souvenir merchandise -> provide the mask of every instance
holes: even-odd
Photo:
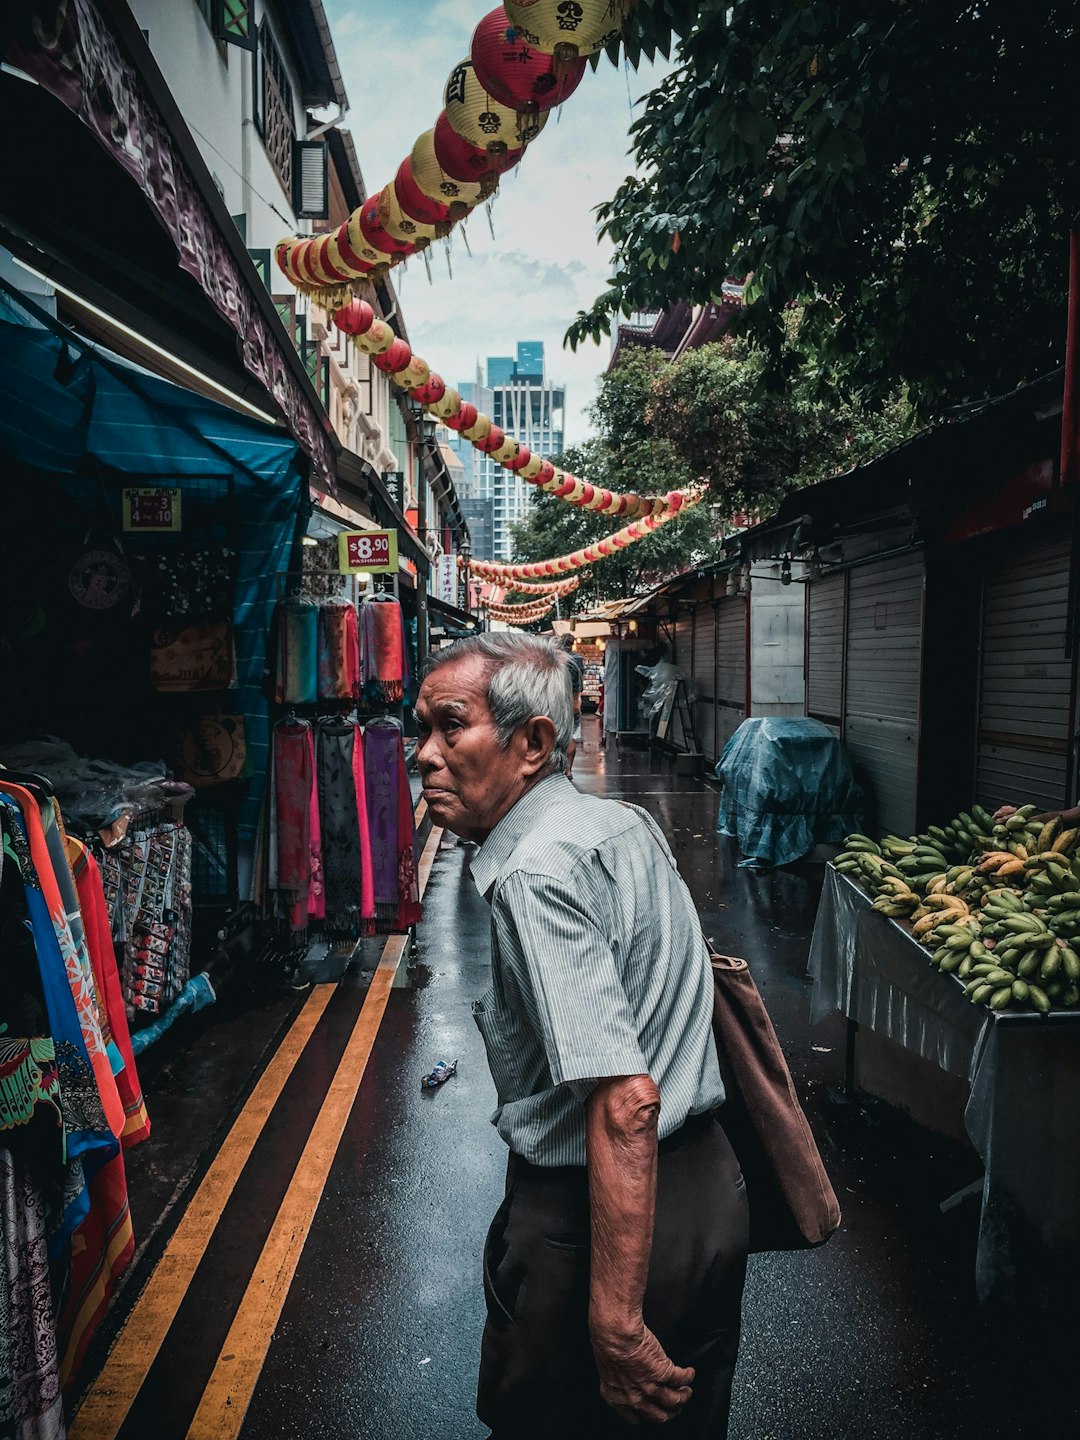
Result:
[[[317,724],[317,781],[318,807],[322,829],[327,931],[350,936],[374,933],[374,889],[366,794],[363,743],[359,726],[353,721],[324,716]]]
[[[365,729],[364,740],[367,802],[371,839],[376,928],[381,931],[404,930],[417,923],[421,916],[416,863],[416,839],[413,807],[407,772],[401,727],[396,721],[386,718],[369,722]]]
[[[315,703],[318,698],[319,654],[319,606],[313,601],[301,596],[287,598],[278,605],[275,617],[275,640],[276,662],[274,696],[276,703],[285,705]]]
[[[356,700],[360,695],[359,644],[358,611],[353,603],[339,601],[325,601],[318,610],[318,700]]]
[[[0,1268],[0,1435],[63,1436],[62,1393],[69,1390],[119,1277],[134,1254],[123,1151],[149,1135],[149,1123],[134,1060],[100,870],[86,847],[66,833],[60,807],[39,775],[0,768],[0,1072],[0,1234],[4,1258]]]
[[[309,721],[290,716],[274,726],[270,784],[269,884],[276,916],[287,918],[293,931],[306,931],[315,875],[311,861],[312,801],[314,786],[313,732]]]
[[[114,939],[123,945],[122,988],[127,1015],[157,1016],[179,993],[190,974],[192,901],[191,894],[191,834],[181,822],[146,823],[136,820],[122,843],[114,849],[96,848]]]
[[[364,601],[361,614],[361,643],[363,698],[374,705],[399,703],[405,698],[410,681],[403,618],[400,603],[387,596],[374,596]]]

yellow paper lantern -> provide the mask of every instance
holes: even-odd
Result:
[[[553,477],[544,483],[539,488],[546,493],[552,493],[564,483],[566,478],[565,472],[558,468],[555,468]]]
[[[397,240],[416,244],[421,249],[433,240],[448,234],[448,227],[417,221],[404,213],[397,199],[393,181],[383,189],[378,208],[379,222],[389,235]]]
[[[370,354],[383,354],[397,338],[392,328],[381,319],[376,319],[364,334],[356,337],[354,341],[358,348]]]
[[[574,59],[596,53],[617,38],[636,0],[506,0],[505,9],[509,20],[525,42],[533,47],[566,59]]]
[[[445,174],[438,162],[434,148],[434,129],[429,129],[418,137],[411,153],[411,171],[416,184],[425,195],[451,207],[452,219],[460,219],[484,199],[491,195],[497,187],[497,177],[486,177],[483,182],[477,183],[453,179]]]
[[[499,154],[518,149],[532,141],[545,126],[548,116],[547,112],[529,113],[516,111],[498,103],[489,95],[477,77],[471,58],[460,62],[451,73],[445,89],[444,103],[447,119],[455,132],[477,148]]]
[[[544,458],[533,452],[529,461],[518,473],[524,479],[528,481],[535,479],[542,469]]]
[[[388,258],[385,252],[378,250],[370,244],[360,229],[362,206],[351,213],[346,223],[346,237],[349,248],[360,260],[374,266],[384,264]]]
[[[461,407],[462,399],[459,391],[448,386],[442,398],[438,401],[426,407],[430,413],[441,419],[448,419],[455,415]]]
[[[504,465],[515,458],[519,451],[519,442],[513,438],[507,437],[502,446],[491,452],[491,458],[499,464]]]
[[[475,423],[467,429],[461,431],[462,435],[471,442],[485,439],[491,431],[493,421],[486,415],[480,412]]]

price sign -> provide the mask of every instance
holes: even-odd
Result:
[[[181,492],[180,488],[157,487],[153,488],[125,488],[122,493],[123,503],[123,532],[176,532],[181,530]]]
[[[364,572],[396,572],[398,565],[397,534],[392,531],[376,531],[343,532],[338,535],[339,557],[339,572],[345,574]]]

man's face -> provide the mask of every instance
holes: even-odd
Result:
[[[502,750],[487,702],[487,668],[482,659],[472,657],[444,664],[424,680],[415,706],[419,727],[418,762],[426,799],[433,822],[464,838],[482,841],[522,794],[530,781],[521,747],[515,736],[508,748]]]

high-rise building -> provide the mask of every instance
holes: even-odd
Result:
[[[478,382],[459,386],[463,397],[470,400],[510,436],[526,444],[533,452],[547,459],[561,452],[564,444],[565,389],[546,378],[543,341],[518,342],[516,357],[492,356],[487,359],[486,387]],[[494,502],[492,559],[511,559],[512,526],[525,518],[534,487],[463,442],[462,457],[470,494]],[[467,448],[473,454],[472,471],[464,453]]]

